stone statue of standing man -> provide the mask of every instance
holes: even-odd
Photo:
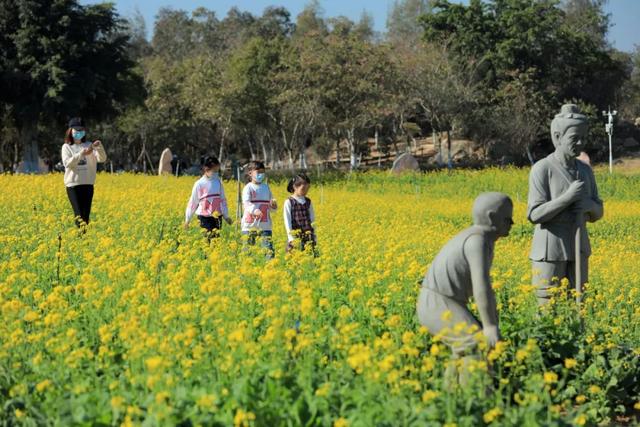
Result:
[[[595,222],[603,216],[603,204],[599,197],[594,175],[590,167],[576,158],[583,149],[588,128],[587,117],[581,113],[575,104],[562,105],[560,113],[555,116],[551,124],[551,136],[555,148],[554,152],[534,165],[530,173],[527,217],[535,226],[534,234],[530,256],[533,272],[532,279],[539,305],[546,305],[563,278],[567,278],[572,288],[575,288],[577,277],[581,284],[588,282],[588,261],[591,251],[586,222]],[[579,256],[577,253],[577,241],[580,245]]]

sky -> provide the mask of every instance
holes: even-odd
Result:
[[[259,16],[267,6],[284,6],[290,11],[293,21],[307,2],[303,0],[158,0],[111,0],[120,14],[125,17],[132,16],[137,9],[144,16],[149,34],[151,35],[156,14],[161,7],[168,7],[190,11],[201,6],[214,11],[221,20],[230,8],[235,6],[244,11],[248,11]],[[609,40],[615,48],[624,51],[631,52],[636,45],[640,45],[640,30],[636,27],[640,21],[640,0],[610,0],[604,10],[611,15],[612,26],[609,32]],[[319,0],[327,17],[343,15],[357,21],[365,10],[373,16],[375,29],[381,32],[385,31],[386,17],[394,0]],[[81,0],[83,4],[97,3],[101,1]]]

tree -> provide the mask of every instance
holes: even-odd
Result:
[[[439,0],[434,3],[434,12],[422,17],[426,39],[438,43],[448,43],[458,60],[464,62],[470,58],[478,60],[480,76],[488,87],[494,90],[517,74],[527,73],[532,76],[536,89],[552,104],[559,104],[569,98],[578,98],[597,105],[608,104],[615,96],[615,90],[620,80],[625,78],[623,64],[613,58],[610,52],[596,42],[591,34],[576,27],[554,0],[494,0],[485,2],[473,0],[466,6]],[[599,16],[597,7],[589,12]]]
[[[325,37],[308,44],[308,48],[313,49],[318,61],[309,73],[309,86],[320,90],[319,101],[325,113],[327,132],[336,139],[337,148],[342,139],[346,140],[349,151],[351,168],[357,168],[361,151],[361,143],[366,137],[366,131],[375,125],[379,116],[385,113],[385,100],[388,96],[395,74],[395,69],[387,46],[377,45],[362,39],[358,34],[350,32],[354,25],[342,19],[333,22],[333,30]]]
[[[130,59],[136,62],[151,54],[152,49],[151,45],[147,39],[146,30],[146,24],[143,16],[137,8],[135,12],[125,23],[125,30],[129,36],[129,46],[128,55]]]
[[[155,23],[154,35],[152,41],[152,45],[155,53],[177,61],[189,56],[201,54],[205,52],[221,52],[225,49],[222,25],[213,11],[200,7],[193,11],[190,17],[186,11],[167,8],[161,8]]]
[[[629,72],[630,77],[624,84],[620,92],[620,107],[621,116],[625,118],[636,122],[636,126],[640,126],[640,46],[636,46],[635,51],[630,55],[629,62],[630,71]]]
[[[411,106],[416,104],[418,113],[424,117],[431,125],[434,130],[440,132],[447,132],[448,152],[451,153],[450,146],[451,141],[450,132],[454,128],[454,124],[474,108],[479,101],[479,89],[475,79],[475,63],[457,64],[449,58],[449,53],[446,46],[422,43],[420,53],[416,54],[410,51],[404,51],[404,55],[399,57],[401,69],[401,78]],[[443,151],[438,147],[438,153]]]
[[[373,42],[375,34],[374,25],[374,19],[372,15],[366,11],[363,11],[361,15],[360,20],[354,25],[353,32],[355,36],[363,40]]]
[[[320,99],[321,95],[319,88],[315,86],[316,68],[319,64],[315,41],[317,36],[317,32],[308,32],[303,35],[297,35],[293,43],[286,44],[281,55],[280,64],[271,77],[272,93],[269,103],[269,114],[280,137],[280,143],[288,159],[289,167],[293,169],[294,157],[301,156],[301,167],[306,168],[305,148],[307,143],[313,135],[319,134],[319,122],[322,117],[323,109]]]
[[[127,159],[118,159],[125,162],[130,167],[142,165],[145,170],[148,166],[155,167],[155,161],[149,159],[144,153],[159,153],[167,144],[171,145],[173,151],[177,153],[184,153],[184,149],[192,145],[197,144],[201,141],[193,131],[191,110],[181,102],[181,86],[184,80],[185,62],[175,62],[164,56],[150,56],[141,61],[141,66],[145,78],[147,95],[143,105],[130,105],[118,118],[118,127],[124,134],[124,144],[128,149],[123,153]]]
[[[581,33],[588,37],[597,46],[602,49],[608,48],[607,35],[610,25],[610,15],[604,12],[604,7],[608,2],[608,0],[562,0],[561,7],[565,14],[565,25],[575,33]]]
[[[526,74],[517,75],[511,80],[505,83],[496,93],[496,107],[491,118],[503,144],[495,148],[497,155],[510,155],[519,159],[525,156],[532,165],[534,161],[532,148],[547,132],[548,118],[552,112],[547,106],[544,99],[535,89],[530,77]]]
[[[186,11],[182,10],[175,11],[169,8],[161,8],[158,13],[154,26],[152,45],[153,49],[156,54],[165,56],[174,60],[178,60],[185,56],[193,48],[192,41],[192,22]]]
[[[300,38],[308,35],[325,36],[328,31],[323,15],[323,11],[318,0],[313,0],[307,4],[300,14],[297,16],[294,34],[294,38]]]
[[[603,41],[609,19],[602,12],[602,0],[571,0],[564,3],[565,10],[554,0],[471,0],[469,5],[453,4],[444,0],[434,1],[434,11],[420,18],[425,30],[425,38],[431,42],[450,46],[451,57],[460,67],[472,60],[477,64],[475,74],[485,88],[481,105],[485,108],[495,108],[509,103],[502,93],[518,94],[512,101],[530,99],[533,107],[545,112],[555,111],[559,105],[568,100],[576,100],[601,108],[617,98],[621,82],[627,79],[627,66],[625,60],[609,49]],[[584,19],[586,27],[579,26],[576,19]],[[523,105],[512,105],[523,112],[527,112]],[[483,111],[480,116],[491,116],[493,111]],[[526,75],[526,85],[518,79]],[[532,130],[525,132],[529,136],[536,133]]]
[[[110,4],[83,6],[72,0],[62,0],[54,2],[42,2],[22,0],[0,0],[0,49],[3,53],[0,57],[0,93],[4,102],[12,105],[13,119],[20,135],[26,171],[37,171],[38,152],[37,131],[39,123],[55,122],[59,124],[72,115],[81,115],[88,119],[98,119],[115,113],[118,102],[123,102],[140,82],[132,71],[133,64],[127,56],[128,37],[123,31],[123,23]]]
[[[423,15],[430,13],[431,9],[431,5],[429,0],[394,0],[393,4],[388,14],[386,23],[387,31],[387,40],[394,45],[402,44],[408,46],[415,45],[422,39],[423,33],[423,29],[420,23],[419,18]]]
[[[284,7],[269,7],[264,10],[263,14],[253,25],[255,29],[255,35],[263,39],[267,40],[279,37],[287,38],[292,34],[295,26],[290,19],[290,13]]]
[[[250,12],[241,12],[237,7],[233,7],[228,12],[226,16],[220,23],[220,29],[224,50],[228,52],[233,52],[249,38],[252,36],[252,28],[256,20],[256,19]]]
[[[270,76],[279,61],[281,38],[267,40],[257,37],[252,38],[231,56],[226,66],[224,73],[225,82],[224,95],[227,104],[234,113],[232,123],[237,135],[241,134],[252,159],[258,158],[258,151],[262,149],[262,157],[267,158],[266,139],[270,132],[269,101],[272,94],[272,88],[270,84]]]
[[[217,156],[223,166],[233,130],[233,121],[235,114],[233,100],[229,97],[234,95],[227,92],[226,78],[222,80],[225,64],[220,60],[208,55],[200,55],[185,61],[184,74],[180,88],[180,102],[187,106],[197,126],[207,128],[217,143]],[[205,144],[201,149],[211,152],[212,141],[201,141]]]

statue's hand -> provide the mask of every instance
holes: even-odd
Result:
[[[483,328],[483,333],[488,343],[491,348],[495,347],[496,343],[501,340],[499,330],[497,326],[487,326]]]
[[[564,197],[567,203],[572,203],[577,201],[582,198],[585,186],[584,181],[576,180],[571,183],[569,187],[561,197]]]

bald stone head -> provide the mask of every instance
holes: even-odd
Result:
[[[473,206],[472,213],[474,225],[489,227],[493,228],[496,232],[498,237],[507,237],[513,223],[512,217],[513,215],[513,205],[512,201],[506,194],[498,192],[487,192],[479,195],[475,200]]]

